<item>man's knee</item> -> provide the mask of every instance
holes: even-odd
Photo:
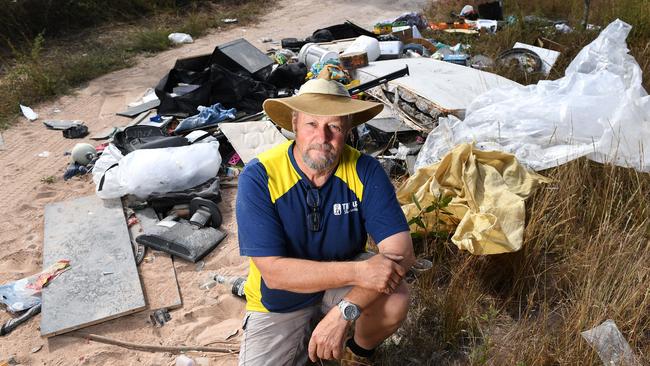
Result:
[[[389,296],[385,304],[385,308],[384,308],[386,319],[391,326],[397,329],[407,317],[410,301],[409,294],[409,290],[405,282],[402,282],[395,292]]]

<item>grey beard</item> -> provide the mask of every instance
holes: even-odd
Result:
[[[336,156],[331,150],[331,146],[328,144],[323,144],[329,148],[330,148],[326,153],[325,157],[315,160],[310,157],[308,153],[312,149],[316,150],[320,150],[321,145],[314,144],[308,146],[306,150],[302,156],[304,162],[309,168],[318,172],[322,172],[327,170],[331,168],[334,164],[336,160]]]

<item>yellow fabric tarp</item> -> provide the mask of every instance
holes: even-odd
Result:
[[[466,250],[476,255],[494,254],[518,251],[522,246],[525,221],[525,208],[524,201],[540,183],[547,183],[551,180],[527,169],[520,164],[513,155],[497,151],[483,151],[476,149],[470,144],[463,144],[457,146],[438,163],[420,169],[397,190],[397,196],[408,220],[421,214],[428,231],[455,231],[451,239],[460,249]],[[440,197],[453,197],[445,209],[449,214],[444,214],[436,210],[425,212],[427,208]],[[424,230],[413,223],[410,230],[424,232]],[[422,209],[421,211],[413,201],[413,193]]]

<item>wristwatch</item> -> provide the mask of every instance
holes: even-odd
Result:
[[[361,314],[361,310],[357,305],[350,302],[346,300],[342,300],[337,304],[342,314],[343,319],[347,321],[353,321],[359,318]]]

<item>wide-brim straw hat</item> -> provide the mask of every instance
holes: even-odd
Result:
[[[267,99],[263,104],[264,110],[273,122],[287,130],[292,131],[292,111],[303,112],[310,115],[323,116],[350,116],[351,127],[356,126],[373,118],[383,110],[383,104],[353,99],[343,85],[336,81],[319,78],[307,81],[300,89],[296,96],[284,98]]]

